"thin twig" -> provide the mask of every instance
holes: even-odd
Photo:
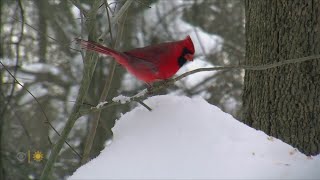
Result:
[[[88,15],[88,12],[83,8],[79,1],[80,0],[68,0],[71,1],[72,4],[78,8],[85,17],[89,16]]]
[[[106,11],[108,20],[109,28],[110,26],[111,28],[111,23],[110,19],[109,10],[107,9],[110,9],[109,4],[108,6],[107,0],[104,0],[104,5],[105,3]],[[113,42],[113,40],[112,29],[110,28],[109,31],[111,39],[111,42]]]
[[[118,12],[111,20],[111,26],[109,26],[108,30],[103,33],[102,34],[100,37],[104,37],[106,32],[107,34],[113,26],[118,23],[120,19],[125,13],[130,6],[131,4],[134,0],[127,0],[125,3]]]
[[[18,40],[15,44],[16,48],[16,61],[13,72],[13,76],[16,77],[17,72],[19,63],[20,55],[20,45],[22,41],[24,33],[24,21],[25,23],[24,11],[21,0],[18,0],[18,5],[20,9],[21,22],[21,28]],[[7,99],[7,103],[6,103],[5,107],[8,105],[10,104],[12,99],[15,88],[15,79],[13,79],[12,82],[13,85],[12,86],[11,91]],[[6,108],[4,108],[3,112],[2,113],[4,114],[6,110]]]
[[[84,29],[83,31],[84,23],[84,16],[81,10],[79,11],[80,13],[79,12],[80,18],[81,29],[80,27],[81,34],[81,38],[84,38],[82,37],[83,33]],[[81,56],[84,61],[85,58],[84,54],[81,50],[80,52]]]
[[[46,120],[45,123],[49,124],[49,125],[55,132],[58,136],[62,136],[60,134],[54,127],[49,120],[49,119],[46,114],[41,104],[36,97],[15,78],[12,73],[8,70],[4,64],[0,61],[0,63],[4,68],[10,75],[13,79],[14,77],[15,82],[18,84],[30,94],[34,99],[38,105],[40,109],[40,110],[44,116]],[[81,158],[81,155],[69,144],[66,140],[64,141],[76,155],[78,155],[79,158]]]
[[[19,113],[15,112],[16,111],[15,107],[18,105],[14,104],[13,106],[15,106],[13,107],[9,104],[5,105],[9,107],[7,108],[10,109],[13,111],[12,115],[15,116],[15,120],[16,118],[19,122],[27,138],[31,145],[35,146],[35,143],[31,137],[30,134],[21,118],[20,117]],[[4,100],[6,98],[4,93],[2,92],[0,93]],[[3,121],[2,123],[4,123]]]
[[[71,131],[76,121],[80,116],[79,112],[81,105],[84,101],[88,91],[90,83],[91,82],[96,65],[97,61],[97,55],[92,53],[87,53],[85,58],[83,72],[83,76],[81,82],[80,87],[76,101],[74,105],[63,130],[60,138],[57,142],[53,148],[44,168],[40,177],[40,180],[44,180],[48,179],[49,175],[58,156],[63,146],[64,142],[67,138]],[[98,9],[100,0],[96,0],[92,3],[92,7],[87,16],[92,20],[88,22],[87,27],[89,31],[89,38],[96,38],[96,28],[95,30],[96,23],[95,19]]]
[[[195,73],[208,71],[227,70],[237,70],[241,69],[248,70],[264,70],[272,68],[281,66],[283,65],[295,63],[302,62],[315,59],[320,58],[320,55],[311,55],[313,56],[309,56],[300,58],[286,60],[268,64],[262,65],[253,66],[245,65],[238,66],[238,65],[223,66],[219,66],[210,68],[201,68],[190,71],[183,74],[175,78],[174,81],[177,81],[185,77]]]
[[[151,108],[147,105],[141,100],[137,100],[137,102],[143,106],[150,111],[152,111],[152,108]]]
[[[146,3],[140,0],[136,0],[136,1],[146,7],[151,8],[151,6],[150,6]]]
[[[178,81],[190,75],[200,72],[210,71],[229,70],[237,70],[241,69],[248,70],[252,70],[256,71],[269,69],[289,64],[298,63],[320,58],[320,55],[311,55],[313,56],[309,56],[300,58],[286,60],[279,62],[272,63],[263,65],[251,66],[238,66],[236,65],[212,67],[213,68],[201,68],[190,71],[183,74],[175,78],[166,81],[166,83],[160,84],[151,88],[152,92],[146,90],[142,90],[146,92],[147,93],[141,93],[141,92],[131,97],[130,96],[126,102],[109,101],[111,102],[109,102],[104,104],[102,107],[98,108],[96,106],[89,109],[82,109],[81,114],[82,115],[98,111],[99,110],[112,106],[116,105],[125,104],[135,101],[140,101],[144,100],[157,92],[170,86],[174,84],[174,82]]]
[[[97,128],[100,120],[101,115],[101,111],[99,111],[94,114],[94,117],[92,121],[92,126],[89,131],[88,136],[85,147],[82,160],[81,159],[81,164],[83,164],[87,162],[89,158],[90,151],[91,151],[94,140],[96,133]],[[100,102],[105,101],[109,93],[116,68],[117,63],[115,62],[117,61],[113,61],[111,67],[111,72],[106,80],[103,91],[102,92],[99,99]],[[115,48],[117,45],[122,36],[123,31],[124,27],[124,24],[126,16],[125,16],[122,24],[120,28],[119,26],[118,38],[117,38],[113,48]],[[105,0],[105,4],[106,2],[106,0]],[[111,33],[111,28],[110,31]]]
[[[75,51],[80,52],[80,50],[75,49],[69,46],[69,44],[64,44],[60,42],[54,38],[48,35],[47,35],[35,28],[31,25],[25,22],[24,23],[24,24],[37,32],[43,35],[44,35],[55,42],[63,47],[66,47],[70,49]],[[11,17],[13,20],[23,23],[24,22],[22,22],[14,17]]]
[[[208,55],[205,49],[201,39],[199,35],[198,31],[196,27],[193,28],[196,36],[198,40],[200,47],[202,51],[202,52],[207,59]]]
[[[117,4],[115,6],[120,2],[112,2],[108,4],[107,4],[106,8],[110,10],[108,11],[112,12],[110,13],[113,14],[115,10],[112,10],[110,6],[110,5],[115,4]],[[104,5],[106,4],[104,3],[102,3],[100,7],[98,8],[100,8]]]

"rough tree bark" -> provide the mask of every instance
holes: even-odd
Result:
[[[246,71],[244,83],[243,106],[244,110],[243,121],[252,127],[263,130],[267,134],[281,139],[297,148],[302,152],[308,155],[314,155],[320,153],[320,60],[314,60],[307,62],[287,65],[267,70],[259,71]],[[320,54],[320,1],[314,0],[300,1],[302,0],[271,0],[267,1],[263,0],[245,0],[246,14],[246,65],[254,65],[270,63],[287,59]]]

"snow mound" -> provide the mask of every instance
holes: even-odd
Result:
[[[199,98],[193,98],[165,95],[150,98],[144,102],[154,110],[150,112],[143,107],[138,107],[122,116],[113,129],[114,133],[113,143],[104,149],[99,156],[81,167],[71,176],[68,180],[91,179],[214,179],[218,178],[233,179],[320,179],[320,156],[308,157],[293,148],[293,147],[252,128],[236,120],[216,107]]]

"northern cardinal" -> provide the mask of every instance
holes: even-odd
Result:
[[[170,78],[188,61],[192,61],[195,52],[193,43],[189,35],[183,40],[163,43],[130,50],[125,52],[119,52],[110,48],[108,48],[97,43],[92,41],[87,41],[80,39],[76,38],[76,41],[80,44],[82,48],[93,51],[103,54],[112,56],[117,62],[123,66],[132,74],[149,85],[153,82],[157,80],[166,80]]]

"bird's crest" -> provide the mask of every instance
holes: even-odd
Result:
[[[184,42],[189,51],[191,51],[192,54],[196,53],[195,52],[194,46],[191,38],[189,34],[184,40]]]

